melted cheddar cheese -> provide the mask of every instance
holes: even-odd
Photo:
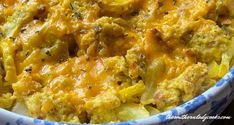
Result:
[[[106,123],[140,119],[162,112],[177,106],[193,98],[206,90],[226,74],[233,65],[234,45],[234,0],[229,0],[0,0],[0,107],[36,118],[69,123]]]

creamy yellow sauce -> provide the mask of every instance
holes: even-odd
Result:
[[[195,97],[213,85],[229,71],[233,64],[234,46],[234,0],[229,0],[0,0],[0,107],[17,112],[22,109],[28,115],[36,118],[71,123],[105,123],[125,121],[145,118],[170,109],[179,105]]]

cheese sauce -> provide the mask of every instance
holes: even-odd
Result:
[[[233,65],[234,45],[234,0],[229,0],[0,0],[0,107],[19,113],[41,119],[70,123],[105,123],[125,121],[145,118],[170,109],[179,105],[195,97],[209,88],[227,73]]]

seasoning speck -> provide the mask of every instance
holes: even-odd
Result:
[[[92,85],[90,84],[87,86],[89,90],[92,89]]]
[[[75,12],[74,15],[76,18],[81,19],[81,13],[79,12]]]
[[[49,56],[52,56],[49,50],[46,50],[45,54]]]
[[[28,52],[24,55],[27,57],[29,56],[30,52]]]
[[[32,73],[32,66],[30,66],[24,70],[27,71],[25,72]]]
[[[9,39],[13,40],[14,42],[16,38],[12,37],[9,37]]]
[[[120,81],[117,82],[118,85],[122,85],[122,82]]]

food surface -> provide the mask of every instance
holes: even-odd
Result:
[[[0,107],[22,114],[36,118],[69,123],[105,123],[126,121],[145,118],[170,109],[190,100],[203,92],[213,85],[227,73],[234,63],[234,0],[228,0],[0,0]]]

